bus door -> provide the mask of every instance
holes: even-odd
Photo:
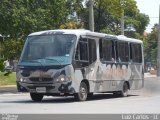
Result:
[[[99,62],[97,62],[97,58],[98,48],[97,50],[98,45],[97,47],[98,42],[98,38],[88,38],[88,44],[89,60],[89,65],[88,69],[89,73],[90,89],[91,92],[95,91],[93,92],[95,92],[98,86],[96,85],[99,84],[101,83],[99,82],[101,79],[101,74],[99,64]]]
[[[88,79],[88,69],[87,69],[89,65],[89,60],[88,45],[88,39],[86,38],[80,38],[78,43],[77,44],[76,52],[75,57],[75,61],[74,65],[75,69],[75,78],[77,82],[78,85],[76,86],[80,85],[80,82],[85,79]]]

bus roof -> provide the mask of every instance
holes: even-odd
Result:
[[[112,35],[103,33],[93,32],[88,30],[82,29],[58,29],[56,30],[50,30],[35,32],[28,35],[30,36],[39,35],[54,34],[58,33],[61,34],[74,34],[78,36],[92,36],[100,38],[110,38],[120,40],[127,41],[131,42],[142,43],[142,41],[137,39],[131,38],[126,37],[126,36],[121,35],[115,36],[117,35]]]

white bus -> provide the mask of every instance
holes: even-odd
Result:
[[[44,95],[50,96],[65,95],[73,95],[76,99],[80,101],[84,101],[95,93],[107,92],[124,97],[128,95],[128,90],[133,89],[139,89],[143,87],[144,83],[144,70],[143,47],[143,42],[139,40],[128,38],[124,36],[115,36],[101,33],[93,32],[86,30],[50,30],[46,31],[36,32],[31,34],[27,37],[17,68],[17,87],[18,91],[23,92],[29,92],[32,100],[35,101],[41,101]]]

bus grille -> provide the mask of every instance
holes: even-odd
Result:
[[[31,78],[29,79],[33,82],[52,82],[53,78]]]

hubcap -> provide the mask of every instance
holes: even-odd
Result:
[[[87,92],[86,94],[86,89],[83,87],[81,87],[80,92],[80,97],[84,100],[86,98]]]
[[[128,94],[128,88],[127,84],[125,84],[123,90],[125,96],[129,95]]]

